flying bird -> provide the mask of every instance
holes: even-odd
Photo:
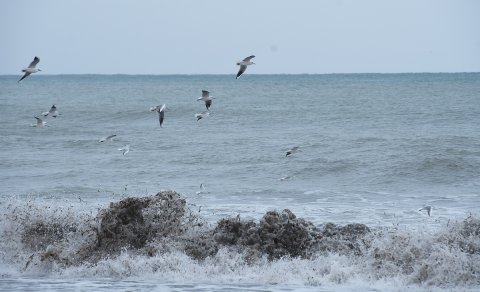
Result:
[[[208,111],[210,107],[211,106],[213,97],[210,97],[209,93],[210,92],[206,90],[202,90],[202,96],[196,99],[198,100],[196,101],[201,100],[205,101],[205,105]]]
[[[164,120],[164,115],[166,104],[163,104],[161,107],[157,106],[157,111],[159,115],[159,119],[160,127],[162,127]]]
[[[102,138],[97,142],[104,142],[114,140],[112,139],[118,135],[114,134],[112,135],[110,135]]]
[[[284,157],[286,157],[293,154],[293,153],[297,152],[297,151],[299,148],[299,146],[296,146],[292,148],[286,152],[286,156]]]
[[[196,119],[197,117],[197,121],[198,121],[203,118],[207,116],[209,116],[210,113],[207,111],[203,111],[203,112],[195,114]]]
[[[241,61],[237,62],[237,65],[241,66],[236,76],[236,80],[237,79],[244,73],[247,68],[248,65],[256,64],[250,60],[256,56],[252,55],[248,57],[247,57]]]
[[[25,73],[21,79],[16,82],[18,83],[24,79],[28,76],[33,73],[36,73],[42,70],[35,68],[37,64],[38,64],[40,60],[39,58],[35,56],[33,61],[29,64],[28,68],[21,69],[23,70],[21,71]]]
[[[37,120],[37,123],[32,125],[32,126],[37,127],[42,127],[46,125],[46,122],[41,119],[37,117],[33,117]]]
[[[427,211],[427,213],[430,217],[430,213],[432,208],[431,206],[426,206],[418,210],[421,211],[425,211],[423,210]]]
[[[210,192],[206,191],[205,190],[205,186],[202,182],[200,185],[200,191],[197,191],[196,193],[197,195],[202,194],[207,194]]]
[[[130,145],[125,145],[124,147],[117,149],[120,151],[122,151],[122,154],[125,155],[130,151]]]
[[[45,112],[41,114],[46,117],[47,116],[49,115],[53,117],[57,117],[59,114],[57,110],[55,105],[52,105],[52,106],[48,112]]]

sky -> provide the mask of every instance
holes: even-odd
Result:
[[[238,69],[236,62],[253,54],[255,64],[248,69],[249,74],[399,73],[404,72],[480,72],[480,0],[298,0],[294,1],[274,0],[253,1],[201,0],[144,1],[140,0],[41,0],[0,0],[0,74],[21,74],[21,69],[27,66],[36,55],[41,59],[38,68],[43,70],[41,74],[235,74]]]

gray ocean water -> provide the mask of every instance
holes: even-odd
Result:
[[[244,75],[239,81],[229,75],[132,76],[128,75],[32,75],[17,85],[18,76],[0,76],[0,143],[0,208],[1,212],[0,290],[28,290],[34,286],[49,290],[201,290],[210,291],[255,290],[263,291],[376,289],[381,290],[443,288],[475,289],[480,287],[480,228],[478,223],[480,206],[480,73],[456,73],[445,74]],[[407,272],[401,264],[379,265],[376,257],[366,252],[363,256],[324,252],[310,259],[287,258],[247,265],[236,253],[222,251],[204,261],[195,261],[180,251],[173,251],[146,259],[127,248],[119,255],[109,256],[96,263],[87,262],[66,267],[56,263],[46,266],[40,258],[37,265],[29,264],[35,253],[24,246],[26,240],[21,231],[33,223],[61,220],[82,226],[82,215],[96,216],[98,210],[127,197],[146,197],[166,189],[183,194],[190,208],[213,227],[219,219],[237,217],[259,221],[267,211],[289,209],[296,215],[319,226],[328,222],[340,225],[355,223],[365,224],[372,230],[382,230],[373,241],[377,248],[411,250],[414,263]],[[465,230],[467,225],[479,231],[459,235],[473,250],[441,240],[452,234],[452,225]],[[202,89],[209,90],[214,99],[208,117],[197,122],[195,114],[206,110],[203,101],[197,101]],[[60,114],[57,118],[46,117],[47,127],[31,127],[39,116],[54,104]],[[157,113],[148,108],[166,103],[165,120],[161,129]],[[98,143],[99,139],[112,134],[117,135],[113,141]],[[299,151],[286,158],[286,150],[299,145]],[[432,206],[431,217],[419,209],[427,205]],[[124,155],[117,149],[130,144],[130,152]],[[430,267],[422,281],[416,281],[426,266]],[[63,255],[74,247],[65,241]],[[404,245],[397,246],[400,237]]]

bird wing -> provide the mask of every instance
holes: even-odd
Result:
[[[110,135],[105,138],[107,140],[111,139],[117,136],[116,134],[112,134],[114,135]]]
[[[16,82],[18,83],[24,79],[32,73],[26,72],[21,79]]]
[[[211,107],[212,101],[213,100],[206,100],[205,103],[207,110],[209,110],[210,105]]]
[[[245,71],[247,67],[246,65],[241,65],[239,70],[236,76],[236,79],[238,79]]]
[[[159,112],[163,112],[165,110],[166,104],[163,104],[161,108],[160,107]]]
[[[40,59],[39,58],[35,56],[33,61],[29,64],[28,68],[35,68],[35,66],[39,63]]]
[[[205,90],[202,90],[202,97],[209,97],[209,91]]]
[[[243,58],[243,61],[248,62],[256,56],[252,55],[248,57],[247,56],[244,60]]]
[[[165,111],[161,110],[157,113],[159,113],[159,120],[160,126],[161,128],[164,120],[164,112]]]
[[[39,117],[34,117],[37,121],[37,125],[43,125],[43,123],[42,119],[38,118]]]
[[[49,111],[50,114],[53,114],[56,110],[56,106],[54,105],[53,104]]]

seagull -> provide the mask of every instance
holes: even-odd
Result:
[[[203,194],[207,194],[210,192],[206,191],[205,190],[205,186],[202,182],[200,185],[200,191],[198,191],[197,190],[196,195]]]
[[[46,117],[47,116],[49,115],[53,117],[57,117],[59,114],[57,110],[55,105],[52,105],[52,106],[48,112],[45,112],[41,114]]]
[[[112,135],[110,135],[102,138],[97,142],[104,142],[114,140],[112,139],[118,135],[114,134]]]
[[[164,115],[166,104],[164,104],[160,107],[158,106],[157,105],[156,110],[159,114],[159,119],[160,127],[162,127],[164,119]]]
[[[283,181],[288,180],[294,177],[292,176],[286,176],[281,178],[278,180]]]
[[[429,206],[426,206],[418,210],[421,211],[426,210],[428,215],[430,216],[431,208],[433,207]]]
[[[37,120],[37,123],[31,126],[38,127],[42,127],[46,125],[46,122],[41,119],[37,117],[33,117]]]
[[[36,73],[42,70],[38,69],[36,69],[35,66],[39,63],[40,59],[39,58],[35,56],[33,61],[29,64],[28,68],[25,68],[21,71],[25,73],[21,79],[16,82],[18,83],[24,79],[28,76],[33,73]]]
[[[203,118],[207,116],[209,116],[210,113],[207,111],[203,111],[203,112],[195,114],[196,119],[197,117],[197,121],[198,121]]]
[[[202,96],[196,99],[198,100],[196,101],[201,100],[205,101],[205,105],[208,112],[210,105],[211,107],[213,97],[210,97],[209,95],[209,91],[205,90],[202,90]]]
[[[130,151],[130,145],[127,145],[122,148],[117,149],[120,151],[122,151],[122,154],[125,155]]]
[[[248,65],[255,64],[250,60],[252,59],[256,56],[252,55],[248,57],[247,57],[241,61],[237,62],[237,65],[241,66],[236,76],[236,79],[238,79],[245,71]]]
[[[296,146],[292,148],[286,152],[286,156],[284,157],[286,157],[296,152],[297,152],[297,151],[299,148],[299,146]]]

